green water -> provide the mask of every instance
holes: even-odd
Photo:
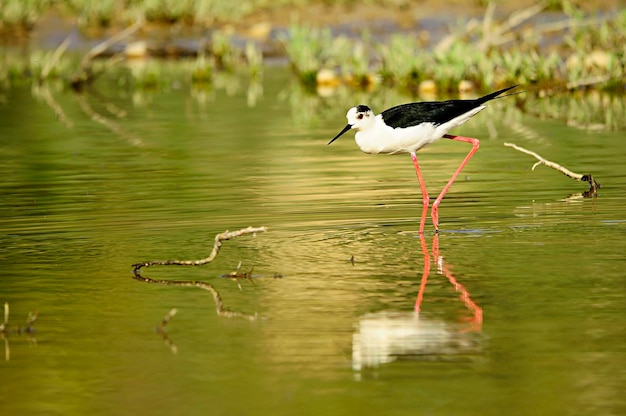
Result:
[[[94,91],[78,95],[54,85],[43,91],[27,85],[0,90],[0,277],[0,301],[11,304],[10,324],[23,326],[29,311],[39,311],[33,336],[10,334],[4,337],[5,354],[0,355],[0,413],[5,414],[182,414],[398,414],[514,414],[616,415],[626,413],[626,255],[626,146],[622,97],[594,111],[584,110],[594,97],[579,97],[553,111],[546,110],[547,100],[535,100],[521,113],[513,99],[498,100],[457,132],[481,139],[481,147],[441,205],[438,242],[428,222],[425,242],[417,234],[421,196],[409,156],[369,156],[359,152],[350,134],[329,146],[325,145],[344,124],[346,108],[365,101],[377,109],[410,99],[382,89],[372,94],[345,91],[326,99],[305,93],[294,84],[285,69],[269,67],[261,85],[234,78],[203,92],[179,84],[153,92],[132,92],[110,79],[101,80]],[[255,320],[218,316],[211,293],[196,288],[152,285],[132,279],[131,264],[146,260],[208,257],[216,233],[250,226],[268,226],[268,232],[227,241],[213,264],[200,267],[153,267],[141,271],[151,278],[211,282],[229,310],[259,317]],[[419,153],[423,173],[433,198],[469,149],[464,143],[442,141]],[[531,172],[532,158],[502,145],[505,141],[517,143],[580,173],[592,173],[603,186],[597,199],[567,198],[587,187],[543,166]],[[153,330],[173,307],[179,311],[166,327],[170,344]],[[241,262],[241,271],[253,270],[253,281],[221,279]],[[419,315],[413,312],[422,282],[425,289]],[[468,299],[483,313],[479,323]]]

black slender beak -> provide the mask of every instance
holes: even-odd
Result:
[[[329,145],[341,136],[352,128],[352,125],[349,124],[345,126],[342,131],[337,134],[328,144]]]

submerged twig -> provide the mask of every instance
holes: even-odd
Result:
[[[538,24],[533,26],[532,30],[527,31],[517,35],[513,33],[504,34],[492,42],[491,46],[495,47],[500,46],[506,43],[511,42],[517,39],[524,41],[533,36],[540,34],[545,37],[547,33],[569,30],[576,28],[598,25],[607,20],[607,17],[593,17],[582,20],[569,18],[564,20],[542,24]]]
[[[483,28],[484,36],[477,47],[481,50],[485,50],[494,45],[503,43],[501,39],[506,38],[508,42],[513,39],[514,35],[511,31],[525,22],[542,12],[545,8],[545,6],[541,4],[537,4],[513,13],[509,17],[507,21],[498,26],[491,28],[491,23],[494,11],[495,11],[495,3],[490,2],[483,20]]]
[[[62,122],[68,128],[72,128],[73,124],[72,120],[68,118],[65,112],[59,103],[56,101],[49,88],[46,84],[42,84],[36,88],[33,88],[33,94],[41,97],[45,102],[54,112],[58,120]]]
[[[9,306],[8,302],[5,302],[4,307],[4,318],[2,326],[0,326],[0,331],[4,331],[5,327],[8,325],[9,313]]]
[[[11,327],[9,325],[9,302],[4,302],[4,318],[2,324],[0,324],[0,339],[4,339],[5,351],[5,360],[10,361],[10,348],[8,336],[12,334],[17,334],[19,335],[23,333],[27,334],[29,341],[36,345],[36,339],[32,335],[34,332],[33,322],[38,318],[38,312],[33,313],[29,312],[26,322],[26,326],[24,327],[17,326]]]
[[[236,281],[238,286],[239,290],[243,290],[239,280],[243,279],[248,280],[254,285],[256,285],[252,279],[252,273],[254,270],[254,266],[248,271],[240,271],[241,266],[243,262],[240,261],[235,271],[222,275],[221,277],[230,279]]]
[[[566,84],[566,88],[570,90],[574,90],[580,88],[598,84],[605,83],[611,80],[611,75],[596,75],[579,80],[575,81],[571,81]]]
[[[177,313],[177,309],[173,308],[166,314],[159,325],[155,329],[158,334],[162,337],[166,344],[170,349],[173,354],[176,354],[178,351],[177,347],[165,331],[165,327],[169,322]]]
[[[223,241],[229,240],[246,234],[255,234],[258,232],[263,232],[267,231],[267,227],[248,227],[235,231],[226,231],[217,235],[214,240],[214,246],[209,256],[203,259],[197,260],[158,260],[139,263],[133,265],[133,272],[137,274],[142,267],[148,267],[156,265],[170,265],[197,266],[207,264],[213,261],[218,254]]]
[[[125,131],[119,124],[112,120],[95,111],[88,102],[86,97],[81,94],[76,94],[75,96],[78,103],[83,112],[87,115],[94,121],[106,127],[114,133],[127,140],[134,146],[142,146],[143,142],[141,139]]]
[[[165,315],[161,322],[157,327],[157,331],[163,331],[165,327],[169,322],[176,314],[178,312],[176,308],[173,308]]]
[[[258,318],[257,314],[247,314],[230,310],[224,307],[223,302],[219,293],[211,284],[205,282],[188,280],[186,281],[178,281],[163,279],[154,279],[143,276],[139,273],[139,269],[134,269],[133,277],[134,279],[148,283],[176,286],[191,287],[197,287],[201,289],[209,291],[214,299],[217,315],[230,318],[235,317],[239,317],[250,320],[255,320]]]
[[[67,36],[65,40],[57,47],[50,58],[46,62],[39,76],[39,80],[40,82],[48,78],[51,72],[58,63],[70,44],[71,38],[70,36]]]
[[[38,316],[38,312],[33,313],[29,311],[26,321],[26,326],[22,327],[18,326],[10,327],[9,324],[9,314],[10,310],[8,302],[4,302],[4,319],[2,324],[0,324],[0,335],[4,336],[11,334],[21,334],[23,333],[30,334],[34,332],[33,324]]]
[[[154,279],[140,275],[140,269],[144,267],[148,267],[156,265],[170,265],[197,266],[207,264],[213,261],[219,252],[223,241],[229,240],[247,234],[253,234],[267,231],[266,227],[248,227],[235,231],[226,231],[217,235],[214,240],[214,245],[212,250],[208,257],[198,260],[164,260],[150,261],[139,263],[133,265],[133,277],[134,279],[148,283],[189,287],[197,287],[201,289],[209,291],[213,297],[215,303],[216,311],[219,316],[230,317],[239,317],[250,320],[255,320],[258,318],[257,314],[252,315],[229,310],[224,307],[223,302],[217,290],[210,284],[205,282],[188,280],[189,281],[178,281],[163,279]]]
[[[593,177],[591,174],[580,174],[573,172],[566,168],[556,163],[546,159],[534,152],[511,143],[504,143],[505,146],[511,147],[519,151],[530,155],[534,157],[539,161],[532,166],[531,170],[534,170],[538,166],[542,164],[558,171],[569,177],[578,181],[589,182],[590,188],[587,194],[590,196],[597,196],[597,190],[600,186]]]
[[[80,89],[84,84],[92,82],[95,78],[97,74],[93,73],[91,69],[91,63],[93,59],[107,50],[111,46],[134,33],[142,27],[144,23],[144,19],[139,19],[137,22],[100,43],[88,51],[84,56],[72,77],[71,84],[75,89]]]

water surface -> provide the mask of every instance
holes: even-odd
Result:
[[[423,241],[417,234],[421,197],[409,156],[369,156],[359,152],[350,134],[329,146],[325,145],[345,123],[344,113],[349,106],[368,101],[375,110],[410,99],[388,90],[369,94],[345,91],[325,100],[300,90],[282,68],[268,68],[262,85],[232,78],[207,91],[176,85],[158,92],[131,92],[109,78],[81,96],[52,85],[46,92],[25,85],[4,89],[0,117],[0,218],[1,300],[11,305],[10,324],[22,326],[29,311],[40,311],[33,336],[10,334],[4,339],[7,356],[0,359],[0,408],[3,414],[377,414],[624,414],[626,306],[625,286],[626,210],[623,126],[624,108],[621,97],[595,114],[585,109],[596,97],[576,97],[546,118],[519,111],[513,99],[497,101],[457,132],[481,139],[481,147],[441,205],[439,237],[429,229]],[[132,279],[131,264],[146,260],[206,258],[216,233],[248,226],[267,226],[270,231],[225,242],[214,263],[200,267],[151,267],[141,272],[154,279],[197,280],[213,284],[227,308],[259,319],[218,317],[211,293],[195,288],[151,285]],[[469,149],[462,143],[442,141],[418,154],[431,196],[435,196]],[[602,185],[598,198],[576,197],[587,187],[543,166],[531,172],[532,158],[502,145],[505,141],[517,143],[581,173],[592,173]],[[172,307],[179,311],[166,328],[170,345],[154,329]],[[241,263],[240,271],[252,270],[252,281],[223,279]],[[552,102],[535,100],[529,110]],[[419,315],[414,306],[421,295]]]

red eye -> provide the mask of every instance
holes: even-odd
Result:
[[[358,114],[357,117],[359,120],[363,119],[364,115],[365,114],[360,113],[362,114]]]

